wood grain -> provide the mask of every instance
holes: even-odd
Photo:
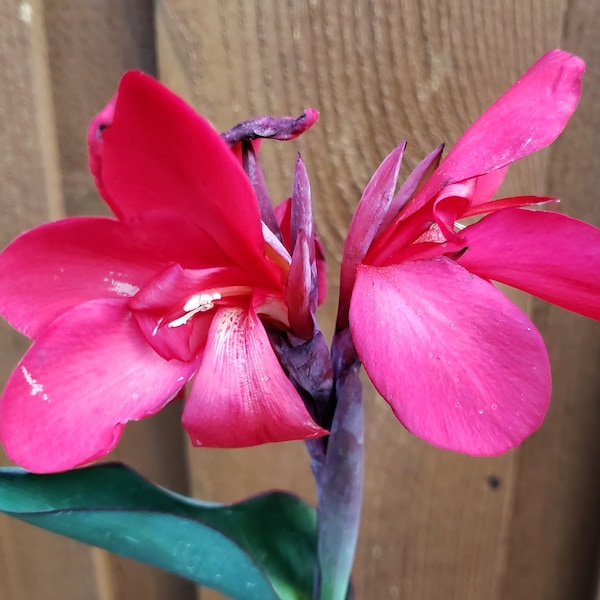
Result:
[[[32,7],[32,23],[38,28],[31,36],[31,49],[21,43],[2,56],[8,65],[14,65],[13,80],[30,89],[16,89],[2,105],[2,124],[8,123],[14,128],[1,136],[5,146],[13,148],[0,164],[10,170],[3,183],[17,175],[19,188],[2,194],[2,205],[20,213],[0,228],[5,243],[23,229],[41,221],[67,214],[107,214],[108,210],[97,194],[88,169],[86,139],[87,126],[91,118],[113,96],[123,71],[134,68],[155,72],[153,13],[152,2],[147,0],[109,1],[58,0],[43,5],[36,3],[14,3],[12,20],[2,20],[2,27],[22,28],[28,5]],[[92,550],[23,525],[22,541],[15,542],[2,534],[5,552],[16,543],[21,558],[12,557],[7,570],[14,581],[17,573],[31,573],[25,582],[13,583],[6,598],[47,597],[46,590],[51,587],[53,598],[97,598],[101,600],[123,600],[175,598],[182,599],[194,596],[194,585],[159,570],[97,550]],[[179,406],[175,405],[153,418],[130,425],[117,449],[108,458],[126,462],[154,481],[181,492],[187,489]],[[1,363],[6,374],[22,353],[22,343]],[[37,73],[22,72],[34,60],[43,62]],[[51,555],[48,563],[57,573],[56,578],[37,553]],[[56,190],[49,177],[62,181],[62,189]],[[64,201],[64,211],[48,208]],[[69,549],[70,555],[52,550],[64,546]],[[14,168],[17,159],[30,168]],[[18,143],[26,147],[28,154],[23,156]],[[7,333],[1,340],[13,340],[15,336]],[[27,61],[20,55],[23,50],[29,52]],[[29,125],[33,132],[23,135]]]
[[[296,144],[264,144],[261,150],[274,199],[289,194],[294,152],[300,145],[311,176],[318,230],[329,252],[332,300],[322,315],[331,328],[340,248],[353,209],[368,178],[381,159],[406,136],[409,140],[408,167],[443,140],[451,144],[471,121],[544,51],[562,44],[576,20],[590,17],[582,5],[563,1],[484,4],[466,0],[411,2],[262,2],[198,3],[186,0],[158,0],[157,9],[159,74],[222,129],[248,116],[267,113],[294,114],[311,105],[321,110],[321,121]],[[593,576],[587,564],[566,558],[598,541],[594,527],[584,533],[580,526],[597,504],[595,487],[583,475],[594,472],[598,442],[590,430],[597,424],[596,409],[591,404],[595,386],[597,330],[582,319],[557,311],[546,317],[547,308],[520,298],[519,302],[531,310],[552,346],[556,391],[549,426],[520,449],[494,459],[474,459],[440,452],[409,436],[395,421],[385,403],[371,392],[367,408],[367,489],[355,580],[358,598],[492,599],[573,597],[569,590],[589,590]],[[277,447],[233,454],[190,450],[193,490],[198,494],[244,496],[266,482],[278,487],[293,468],[296,489],[310,497],[310,481],[300,459]],[[587,211],[593,201],[581,184],[559,186],[550,178],[560,162],[570,162],[574,179],[582,180],[580,160],[573,160],[576,132],[554,152],[544,151],[514,167],[503,190],[506,194],[555,192],[571,199],[580,194]],[[559,493],[560,479],[569,469],[570,491]],[[578,49],[584,56],[592,41],[580,39]],[[583,337],[573,329],[575,321],[590,332]],[[240,481],[230,481],[235,468],[243,470]],[[578,118],[585,122],[590,115],[584,104]],[[578,414],[566,425],[560,416]],[[553,456],[551,464],[541,461],[543,455]],[[550,574],[544,560],[552,559]]]
[[[320,317],[325,330],[331,335],[337,294],[337,275],[344,236],[360,194],[377,164],[404,138],[410,139],[404,174],[441,141],[449,144],[536,58],[551,47],[562,46],[588,60],[583,101],[566,132],[553,148],[514,165],[502,191],[507,195],[525,193],[560,195],[564,212],[600,225],[597,195],[600,188],[600,166],[594,140],[600,125],[600,47],[596,42],[600,5],[586,0],[529,0],[480,4],[474,0],[364,0],[344,1],[212,0],[52,0],[8,0],[0,5],[0,62],[3,90],[0,106],[0,220],[0,242],[5,244],[22,230],[64,214],[97,214],[106,210],[88,174],[84,139],[89,118],[110,98],[124,69],[138,68],[154,73],[156,45],[159,76],[222,129],[256,114],[298,114],[309,105],[321,110],[321,121],[295,143],[264,143],[260,153],[274,200],[289,196],[296,151],[301,148],[310,174],[318,229],[329,254],[330,295]],[[435,600],[558,600],[600,597],[596,589],[600,535],[600,443],[597,433],[600,414],[600,325],[519,295],[515,299],[528,310],[548,340],[554,375],[553,405],[542,429],[517,450],[495,459],[474,459],[436,450],[407,434],[394,419],[386,403],[367,387],[366,496],[354,578],[357,598]],[[233,501],[268,488],[288,488],[314,502],[314,489],[302,443],[232,451],[198,450],[183,445],[178,404],[155,418],[129,426],[114,458],[125,459],[155,481],[182,491],[210,500]],[[187,600],[196,594],[190,584],[4,518],[0,520],[0,599]],[[27,345],[3,323],[0,327],[0,383],[4,381]],[[223,597],[209,590],[200,591],[203,600]]]
[[[551,408],[543,427],[519,456],[516,467],[517,475],[513,517],[503,598],[558,600],[565,598],[591,598],[593,594],[600,536],[600,481],[597,476],[600,471],[600,439],[597,432],[600,419],[600,324],[566,312],[536,300],[532,312],[549,346],[553,375],[553,396]],[[600,123],[600,49],[590,24],[600,22],[600,4],[578,1],[570,3],[564,17],[561,46],[583,57],[587,63],[582,101],[568,127],[549,153],[547,165],[547,193],[562,199],[561,210],[600,227],[600,207],[598,203],[600,184],[600,160],[595,149]]]
[[[42,3],[37,1],[21,2],[10,0],[0,5],[0,75],[3,91],[0,107],[0,139],[4,150],[0,155],[0,195],[2,206],[0,213],[0,241],[3,246],[21,231],[49,219],[60,216],[62,199],[56,133],[48,67]],[[91,551],[73,542],[2,516],[0,520],[0,597],[21,600],[44,597],[50,600],[76,600],[82,598],[96,599],[96,583]],[[25,340],[0,323],[0,383],[3,387],[10,371],[26,347]],[[60,579],[69,580],[69,573],[79,573],[68,588],[54,590],[49,583]],[[8,463],[2,455],[2,464]]]

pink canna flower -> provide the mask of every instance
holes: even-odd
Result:
[[[93,121],[89,131],[90,163],[99,190],[117,218],[86,217],[65,219],[33,229],[19,237],[0,254],[0,312],[14,327],[35,341],[12,374],[0,401],[0,438],[11,460],[35,472],[61,471],[86,463],[107,454],[116,444],[126,423],[157,413],[193,378],[183,413],[183,424],[195,445],[234,447],[321,436],[327,432],[315,423],[281,367],[265,328],[294,332],[289,316],[304,323],[309,317],[299,316],[302,294],[292,291],[290,273],[295,267],[289,254],[273,235],[265,237],[254,190],[238,158],[210,125],[177,97],[148,76],[133,72],[124,75],[115,97]]]
[[[352,222],[344,250],[338,331],[350,327],[357,353],[373,383],[408,430],[436,446],[475,455],[494,455],[512,448],[539,427],[546,412],[551,394],[550,366],[543,340],[531,321],[489,282],[493,280],[519,288],[557,305],[595,319],[600,319],[600,230],[558,213],[527,208],[553,199],[528,196],[492,200],[509,164],[550,144],[559,135],[579,102],[583,60],[556,49],[540,59],[465,132],[441,163],[441,146],[429,155],[394,194],[405,143],[392,152],[380,166],[365,191]],[[485,214],[478,222],[465,226],[459,220]]]

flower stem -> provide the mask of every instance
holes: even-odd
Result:
[[[357,542],[362,501],[364,461],[363,442],[363,411],[362,386],[359,376],[360,364],[357,360],[349,335],[341,335],[334,340],[333,351],[333,362],[336,375],[335,392],[337,403],[323,465],[316,474],[318,502],[318,548],[319,572],[314,594],[315,600],[344,600],[349,597],[350,578]]]

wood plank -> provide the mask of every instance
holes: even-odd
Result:
[[[0,160],[3,209],[0,213],[0,233],[3,245],[25,228],[64,214],[62,207],[63,190],[68,215],[107,213],[96,192],[87,165],[86,133],[89,120],[113,94],[123,71],[132,67],[154,72],[154,37],[152,1],[119,2],[60,0],[51,3],[10,1],[1,7],[3,102],[0,106],[3,148],[11,148]],[[13,599],[40,597],[52,599],[87,598],[101,600],[171,598],[183,600],[194,595],[194,585],[155,569],[105,553],[3,518],[0,569],[0,597]],[[180,426],[180,407],[175,405],[155,418],[130,426],[118,449],[110,458],[126,461],[155,482],[185,492],[187,484]],[[25,349],[26,343],[3,323],[0,336],[3,382]]]
[[[61,0],[46,4],[46,14],[52,84],[58,130],[58,137],[66,207],[69,215],[90,214],[109,214],[108,209],[96,192],[92,178],[89,173],[85,138],[89,121],[114,94],[121,76],[127,69],[140,69],[151,73],[155,72],[153,4],[151,0],[136,0],[125,2],[94,0],[83,2],[76,0]],[[180,492],[187,491],[187,484],[180,419],[180,406],[174,404],[154,417],[128,426],[118,447],[106,459],[124,461],[153,481]],[[112,600],[122,600],[175,598],[182,600],[194,596],[194,586],[182,579],[145,565],[96,550],[95,557],[99,590]]]
[[[4,246],[21,231],[62,214],[62,200],[56,134],[48,66],[42,2],[34,0],[23,2],[9,0],[0,5],[0,74],[3,87],[2,102],[0,106],[0,141],[4,150],[0,156],[0,245]],[[21,600],[40,598],[51,600],[77,600],[81,598],[97,599],[91,552],[74,542],[2,516],[0,520],[0,597]],[[4,384],[10,372],[27,345],[26,341],[2,322],[0,326],[0,387]],[[69,581],[70,585],[56,590],[48,582]],[[2,454],[0,462],[7,465],[7,460]]]
[[[492,5],[466,0],[411,2],[379,2],[362,0],[351,3],[206,2],[201,5],[189,0],[158,0],[157,5],[158,54],[161,77],[191,101],[221,129],[256,113],[297,113],[308,105],[320,109],[322,121],[299,142],[311,176],[318,229],[329,251],[332,301],[343,237],[358,197],[375,166],[402,138],[409,137],[408,166],[443,140],[449,143],[534,60],[546,50],[561,44],[584,55],[591,62],[581,109],[555,151],[545,151],[514,166],[503,190],[506,195],[531,192],[560,194],[566,211],[599,223],[592,201],[597,196],[599,165],[592,145],[597,128],[598,61],[591,23],[598,22],[597,3],[533,0]],[[385,403],[373,395],[367,406],[367,493],[355,577],[358,598],[497,599],[589,597],[598,542],[598,492],[597,393],[598,325],[520,297],[518,301],[531,310],[550,344],[555,382],[553,405],[546,426],[519,450],[495,459],[478,460],[437,451],[410,437],[394,421]],[[294,490],[312,498],[312,486],[300,453],[277,447],[245,452],[189,450],[195,494],[230,499],[257,491],[262,485],[284,486],[293,472]],[[288,194],[296,144],[265,144],[263,156],[274,197]],[[331,329],[334,301],[323,311]]]
[[[600,387],[600,324],[537,301],[533,311],[549,347],[553,371],[553,400],[545,425],[520,454],[516,467],[518,473],[507,567],[507,575],[502,597],[520,600],[555,600],[593,597],[598,569],[598,556],[600,533],[600,482],[597,475],[600,470],[600,439],[597,432],[600,419],[599,391]],[[554,146],[548,157],[547,192],[562,199],[560,207],[565,213],[600,226],[600,207],[597,200],[600,187],[600,158],[596,150],[597,134],[600,129],[600,47],[591,24],[600,22],[600,3],[579,0],[568,4],[561,46],[583,57],[587,63],[582,100],[566,131]]]

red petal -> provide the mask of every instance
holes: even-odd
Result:
[[[10,378],[0,402],[0,437],[10,459],[33,472],[52,472],[66,470],[87,463],[107,454],[117,444],[125,423],[152,415],[165,405],[187,381],[195,369],[195,364],[163,360],[148,345],[122,301],[102,300],[80,305],[55,320],[34,343]]]
[[[253,290],[259,290],[260,282],[236,267],[205,269],[184,269],[175,263],[161,271],[130,300],[129,305],[149,344],[165,359],[175,358],[179,360],[188,361],[197,356],[205,344],[208,327],[213,314],[213,309],[210,305],[214,302],[239,303],[240,298],[249,298]],[[195,300],[199,301],[202,295],[206,297],[204,308],[198,314],[193,312]]]
[[[238,306],[218,310],[213,319],[203,360],[184,410],[183,423],[189,434],[194,445],[214,447],[241,447],[273,442],[312,438],[325,435],[326,431],[316,425],[308,413],[302,400],[282,370],[262,324],[253,312]]]
[[[77,305],[92,299],[133,296],[164,264],[151,250],[135,242],[129,229],[118,221],[105,218],[84,217],[66,219],[41,226],[23,234],[10,244],[0,255],[0,313],[18,330],[31,337],[36,337],[40,331],[62,313]]]
[[[548,358],[542,338],[528,318],[493,286],[444,257],[381,268],[364,266],[359,267],[350,310],[350,325],[356,348],[369,376],[398,418],[412,433],[439,447],[474,455],[495,455],[514,447],[540,426],[548,406],[551,386]]]
[[[406,145],[405,140],[385,158],[373,175],[363,193],[350,224],[344,246],[340,280],[340,302],[337,326],[339,330],[346,328],[348,309],[357,266],[364,258],[377,234],[393,200],[403,155]]]
[[[291,205],[290,228],[290,239],[292,254],[290,269],[286,291],[286,298],[289,309],[289,321],[293,334],[308,340],[312,337],[314,330],[314,315],[316,311],[318,300],[318,289],[314,225],[312,213],[310,184],[305,166],[301,156],[299,155],[296,164]]]
[[[431,152],[413,169],[399,189],[392,202],[378,230],[377,237],[379,237],[395,218],[406,204],[421,188],[428,180],[439,164],[444,147],[442,143],[441,145]]]
[[[103,132],[101,179],[116,215],[128,223],[160,221],[168,214],[178,221],[179,227],[171,229],[170,234],[175,243],[182,234],[191,241],[195,231],[204,238],[207,234],[218,242],[226,254],[238,264],[256,270],[264,266],[263,243],[257,201],[247,176],[233,154],[211,125],[180,99],[152,78],[137,72],[129,72],[123,78],[119,87],[113,123]]]
[[[472,206],[468,210],[464,217],[469,217],[499,211],[508,208],[516,208],[528,206],[540,206],[545,204],[559,202],[556,198],[541,196],[519,196],[515,197],[511,197],[498,199]]]
[[[544,55],[523,74],[520,79],[474,122],[453,147],[430,179],[407,208],[405,216],[418,210],[446,184],[480,176],[501,168],[548,145],[558,137],[576,108],[581,94],[581,77],[586,66],[580,58],[559,50],[554,50]]]
[[[464,267],[483,277],[502,282],[520,289],[567,309],[592,318],[600,320],[600,230],[590,225],[558,213],[511,208],[491,214],[462,232],[468,250],[458,260]]]

